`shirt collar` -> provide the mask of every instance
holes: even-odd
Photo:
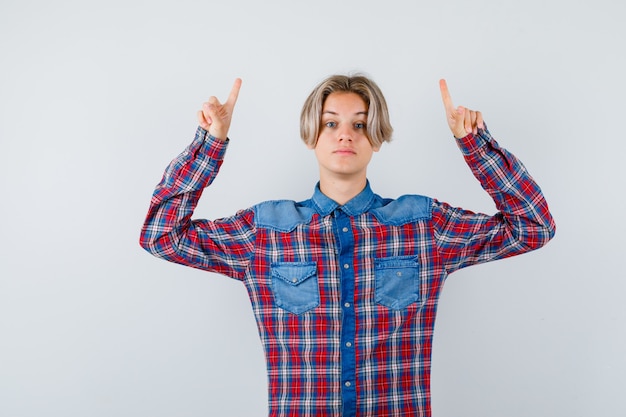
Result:
[[[323,216],[331,214],[335,209],[339,208],[350,216],[357,216],[369,210],[375,198],[375,195],[371,189],[368,180],[364,189],[357,195],[342,206],[321,192],[319,182],[317,184],[312,199],[314,205],[319,214]]]

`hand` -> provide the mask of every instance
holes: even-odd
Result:
[[[237,100],[242,81],[241,79],[237,78],[234,83],[227,101],[222,105],[214,95],[206,102],[202,105],[202,109],[197,112],[198,121],[200,126],[209,132],[213,136],[218,139],[224,141],[227,139],[228,131],[231,123],[234,107]]]
[[[448,124],[453,134],[456,138],[460,138],[464,137],[470,133],[477,134],[479,128],[484,130],[484,122],[481,112],[470,110],[461,106],[455,108],[448,90],[447,84],[445,80],[441,79],[439,83],[442,97],[446,113]]]

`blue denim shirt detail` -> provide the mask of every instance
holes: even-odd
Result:
[[[318,182],[311,199],[300,202],[285,200],[267,201],[259,204],[254,207],[256,222],[257,226],[263,227],[283,232],[291,232],[299,225],[310,223],[312,216],[316,213],[322,216],[327,216],[339,208],[350,217],[357,216],[370,211],[382,224],[393,225],[397,226],[421,219],[428,219],[431,215],[432,199],[424,196],[416,195],[403,195],[396,200],[390,199],[384,199],[373,193],[368,181],[366,187],[356,196],[342,206],[322,193]]]

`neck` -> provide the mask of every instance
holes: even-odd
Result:
[[[343,205],[360,193],[366,187],[366,178],[364,177],[358,180],[353,179],[345,180],[338,178],[328,179],[320,178],[320,189],[322,193],[336,202],[340,205]]]

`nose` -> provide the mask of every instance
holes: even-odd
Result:
[[[352,133],[349,128],[342,128],[338,133],[338,140],[341,141],[351,141],[353,140],[353,136]]]

